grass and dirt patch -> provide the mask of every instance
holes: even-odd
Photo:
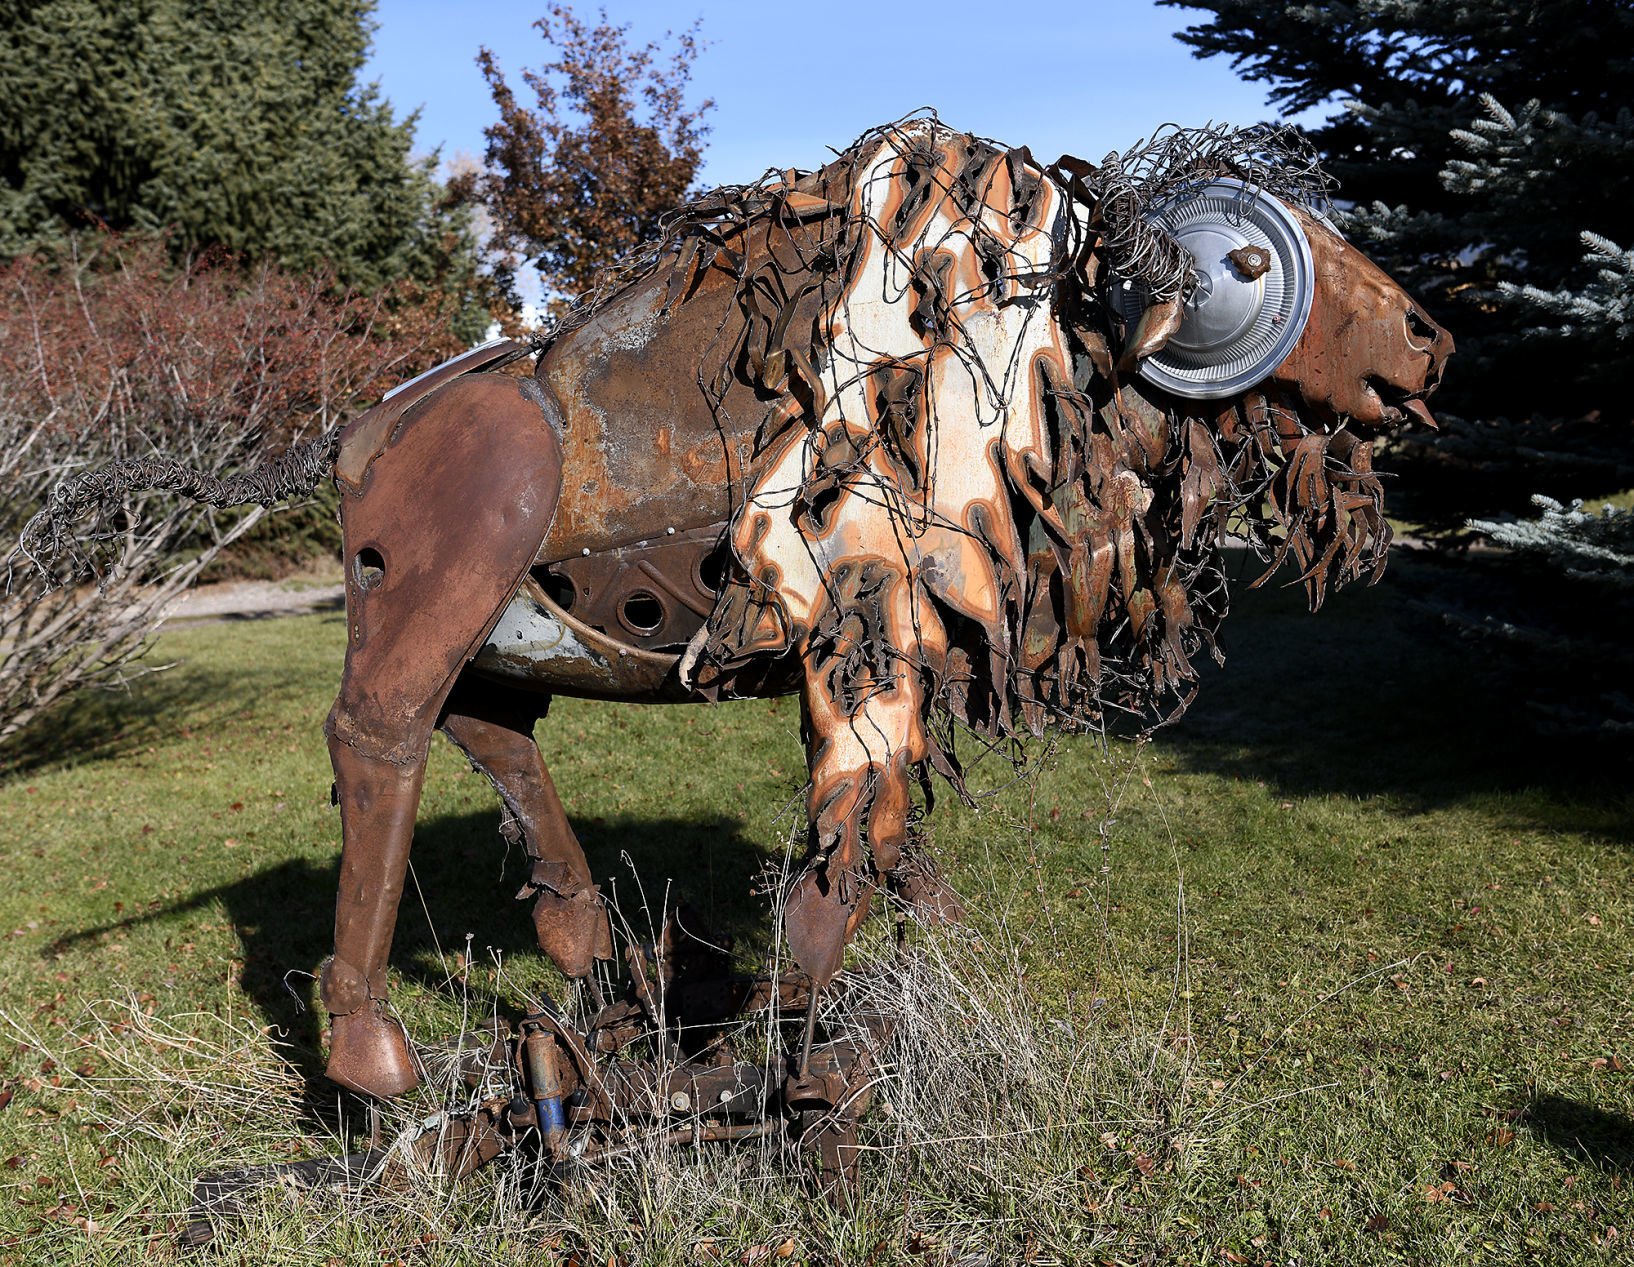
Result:
[[[1249,595],[1227,625],[1229,668],[1209,679],[1188,718],[1147,745],[1066,740],[1036,774],[967,809],[942,796],[932,821],[937,856],[978,911],[970,929],[921,938],[923,973],[901,985],[919,1015],[917,1057],[872,1123],[862,1206],[844,1218],[808,1201],[798,1166],[777,1150],[653,1155],[550,1199],[530,1199],[510,1173],[481,1173],[453,1188],[328,1207],[261,1207],[225,1257],[232,1262],[914,1262],[1480,1263],[1625,1261],[1634,1232],[1634,802],[1623,774],[1527,739],[1446,650],[1414,641],[1389,580],[1307,617],[1291,592]],[[183,629],[162,637],[151,658],[175,665],[121,693],[74,700],[0,771],[7,867],[0,912],[0,1263],[167,1261],[197,1171],[335,1152],[360,1121],[323,1083],[311,977],[330,940],[339,833],[321,730],[345,648],[338,614]],[[641,709],[562,699],[539,729],[547,759],[597,872],[629,913],[674,887],[743,946],[766,945],[766,900],[750,890],[783,857],[804,773],[794,701]],[[396,998],[414,1032],[429,1039],[495,1007],[514,1012],[550,973],[535,952],[490,788],[439,741],[432,759],[393,960]]]

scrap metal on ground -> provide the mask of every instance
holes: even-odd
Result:
[[[23,543],[41,559],[70,552],[74,517],[136,485],[164,485],[215,501],[276,500],[332,471],[342,496],[349,643],[341,689],[327,726],[344,834],[334,947],[319,988],[331,1021],[328,1076],[369,1097],[400,1095],[418,1082],[416,1051],[388,1005],[387,966],[430,737],[439,728],[496,784],[507,831],[525,845],[539,944],[572,981],[590,983],[613,950],[601,896],[532,736],[554,693],[656,703],[799,693],[809,764],[809,853],[784,894],[784,929],[807,1013],[775,1088],[748,1079],[759,1116],[724,1113],[703,1132],[757,1131],[774,1118],[832,1108],[850,1074],[814,1034],[818,1002],[840,974],[847,942],[878,900],[944,918],[960,906],[919,843],[934,774],[962,792],[967,756],[1028,732],[1149,728],[1184,709],[1229,604],[1221,544],[1229,524],[1274,570],[1292,559],[1315,607],[1332,588],[1381,571],[1390,537],[1371,442],[1425,411],[1453,340],[1322,216],[1327,181],[1297,136],[1279,129],[1172,129],[1098,166],[1067,157],[1054,164],[918,117],[873,130],[818,172],[773,172],[757,184],[718,190],[674,211],[660,235],[530,344],[497,340],[410,382],[338,433],[219,487],[166,462],[132,464],[67,484]],[[490,1143],[532,1125],[551,1148],[617,1148],[598,1128],[608,1099],[652,1094],[651,1075],[635,1070],[612,1092],[623,1032],[596,1020],[574,1032],[545,1008],[510,1039],[518,1086],[562,1088],[469,1128]],[[656,1023],[626,999],[635,1035]]]
[[[892,1038],[893,1018],[847,976],[833,983],[803,1061],[805,1077],[791,1080],[781,1054],[765,1046],[766,1029],[803,1021],[813,992],[804,974],[757,977],[731,971],[729,943],[702,929],[694,912],[682,907],[650,945],[628,945],[625,992],[581,1024],[547,996],[513,1026],[501,1018],[438,1045],[416,1046],[413,1058],[446,1096],[446,1109],[409,1126],[389,1145],[376,1137],[367,1149],[347,1156],[209,1172],[197,1179],[181,1240],[192,1247],[209,1243],[231,1227],[268,1188],[302,1200],[339,1192],[408,1191],[429,1180],[452,1181],[507,1158],[541,1191],[582,1168],[615,1159],[651,1157],[656,1148],[772,1141],[790,1134],[815,1152],[821,1188],[843,1201],[856,1181],[859,1161],[858,1121],[872,1104],[880,1054]]]

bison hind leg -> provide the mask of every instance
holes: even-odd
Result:
[[[374,454],[352,454],[343,435],[340,464],[358,479],[341,478],[348,644],[341,688],[326,727],[341,811],[343,840],[333,955],[321,969],[320,995],[331,1018],[328,1076],[341,1085],[378,1098],[399,1094],[415,1085],[416,1073],[403,1027],[387,1010],[387,968],[431,734],[455,681],[515,591],[550,527],[561,482],[561,447],[545,413],[504,376],[475,374],[455,381],[412,406]]]
[[[539,946],[569,979],[591,981],[595,960],[609,960],[613,954],[607,914],[582,848],[573,832],[533,734],[535,723],[548,711],[549,697],[529,695],[467,676],[453,694],[438,725],[448,737],[493,784],[505,808],[501,832],[517,834],[530,862],[529,879],[517,897],[535,897],[533,916]]]

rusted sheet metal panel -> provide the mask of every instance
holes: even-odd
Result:
[[[665,530],[664,534],[626,546],[563,559],[549,566],[544,578],[553,598],[575,618],[644,650],[682,650],[709,616],[724,584],[727,558],[724,522],[693,530]]]
[[[511,600],[473,661],[473,667],[484,675],[526,689],[593,698],[647,702],[685,702],[698,698],[677,679],[678,654],[649,652],[618,641],[560,608],[546,593],[537,578],[530,576]]]
[[[385,449],[401,419],[408,410],[441,387],[464,375],[519,359],[530,351],[527,346],[510,339],[496,339],[461,354],[392,389],[381,402],[351,422],[340,434],[334,469],[335,480],[344,488],[354,492],[361,488],[368,465]]]
[[[791,188],[765,204],[779,211],[748,220],[709,220],[707,237],[694,237],[645,276],[601,302],[583,322],[555,337],[540,355],[535,377],[559,405],[564,423],[565,479],[558,516],[539,561],[550,562],[677,532],[726,522],[735,504],[732,494],[776,400],[744,362],[744,334],[783,316],[785,329],[816,317],[818,297],[761,292],[744,282],[744,268],[770,260],[813,260],[821,253],[825,219],[809,211],[818,201]],[[803,198],[806,215],[789,211],[789,198]]]

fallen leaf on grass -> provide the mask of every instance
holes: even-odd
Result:
[[[788,1259],[796,1250],[794,1239],[790,1238],[776,1245],[766,1244],[751,1246],[740,1255],[740,1263],[750,1265],[765,1262],[771,1259]]]
[[[1390,1223],[1387,1217],[1382,1214],[1374,1214],[1367,1219],[1365,1226],[1367,1231],[1377,1234],[1381,1234],[1389,1229]]]

